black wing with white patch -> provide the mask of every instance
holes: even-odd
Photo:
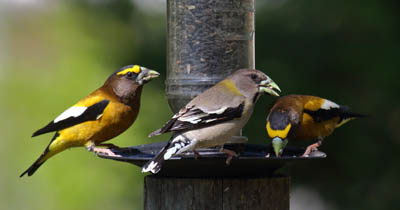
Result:
[[[310,115],[316,123],[317,122],[321,122],[329,120],[336,117],[341,117],[341,114],[342,116],[344,110],[340,108],[332,108],[330,109],[319,109],[315,111],[304,109],[304,113],[306,113]]]
[[[183,109],[178,113],[161,128],[151,133],[149,137],[172,131],[178,131],[191,130],[213,125],[231,120],[236,118],[240,118],[242,116],[244,107],[244,102],[235,107],[218,110],[213,112],[205,112],[200,109],[195,107],[191,107]]]
[[[33,133],[32,137],[46,133],[61,130],[75,125],[87,121],[92,121],[98,119],[102,114],[105,108],[106,108],[110,101],[105,99],[91,106],[87,107],[72,107],[68,109],[59,116],[54,120],[49,123],[49,124]]]
[[[350,108],[348,106],[342,105],[338,108],[323,109],[319,109],[316,111],[312,111],[305,109],[304,108],[304,112],[308,114],[312,117],[315,122],[321,122],[329,120],[333,118],[338,117],[340,118],[338,122],[339,123],[344,120],[351,118],[355,118],[366,117],[367,115],[358,114],[350,112]]]

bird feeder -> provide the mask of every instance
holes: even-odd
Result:
[[[254,68],[254,34],[255,30],[254,25],[254,0],[167,0],[167,7],[168,34],[167,43],[167,71],[166,92],[169,104],[174,113],[187,104],[193,98],[237,70],[243,68]]]
[[[230,165],[225,165],[226,155],[213,148],[198,150],[200,156],[197,160],[191,152],[174,157],[164,162],[162,170],[158,174],[146,176],[144,182],[144,210],[169,209],[226,209],[266,209],[289,210],[289,192],[290,178],[286,175],[276,175],[276,171],[288,163],[294,161],[321,158],[325,155],[308,158],[299,157],[305,150],[291,149],[287,147],[281,158],[269,157],[273,152],[270,146],[264,145],[240,144],[227,145],[228,149],[236,151],[240,156],[232,160]],[[193,98],[240,68],[255,68],[254,53],[254,15],[255,11],[254,0],[167,0],[167,23],[168,27],[167,50],[167,70],[166,93],[170,107],[174,113],[184,106]],[[110,157],[103,154],[99,157],[128,162],[140,167],[150,160],[165,146],[165,142],[112,150],[120,157]],[[266,138],[264,132],[261,138]]]

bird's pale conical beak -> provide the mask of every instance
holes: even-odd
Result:
[[[156,71],[145,68],[142,67],[142,71],[144,75],[142,79],[143,81],[147,82],[155,78],[159,77],[160,73],[159,73]]]
[[[287,143],[287,140],[282,141],[282,139],[278,137],[275,137],[274,139],[273,137],[272,144],[276,157],[279,157],[285,147]]]
[[[273,96],[279,96],[278,92],[282,92],[281,91],[279,87],[272,79],[268,78],[267,80],[263,80],[259,85],[259,92],[263,92]]]

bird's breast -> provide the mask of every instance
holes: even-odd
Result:
[[[129,128],[136,119],[138,111],[134,111],[135,107],[131,107],[124,104],[118,103],[111,103],[109,107],[106,108],[102,117],[96,121],[98,128],[98,132],[93,136],[93,140],[97,143],[98,142],[102,142],[108,140],[117,136]]]

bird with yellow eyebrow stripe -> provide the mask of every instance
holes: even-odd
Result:
[[[349,112],[349,108],[347,106],[339,105],[329,100],[315,96],[303,95],[288,95],[278,99],[271,109],[267,117],[266,129],[269,136],[272,140],[272,145],[277,158],[282,153],[288,141],[292,141],[317,140],[317,142],[307,147],[303,155],[304,156],[308,156],[311,152],[316,151],[321,144],[323,139],[331,134],[334,130],[350,120],[366,116]]]
[[[19,177],[26,175],[30,176],[47,160],[54,155],[69,148],[84,146],[90,151],[97,153],[106,153],[113,156],[112,150],[105,148],[100,148],[95,146],[114,146],[111,144],[101,144],[101,143],[117,136],[123,132],[131,126],[137,117],[139,112],[141,92],[144,84],[159,76],[158,72],[136,65],[130,65],[122,68],[111,75],[101,87],[65,111],[44,127],[33,133],[32,137],[51,132],[56,132],[49,144],[37,160],[25,171]]]

